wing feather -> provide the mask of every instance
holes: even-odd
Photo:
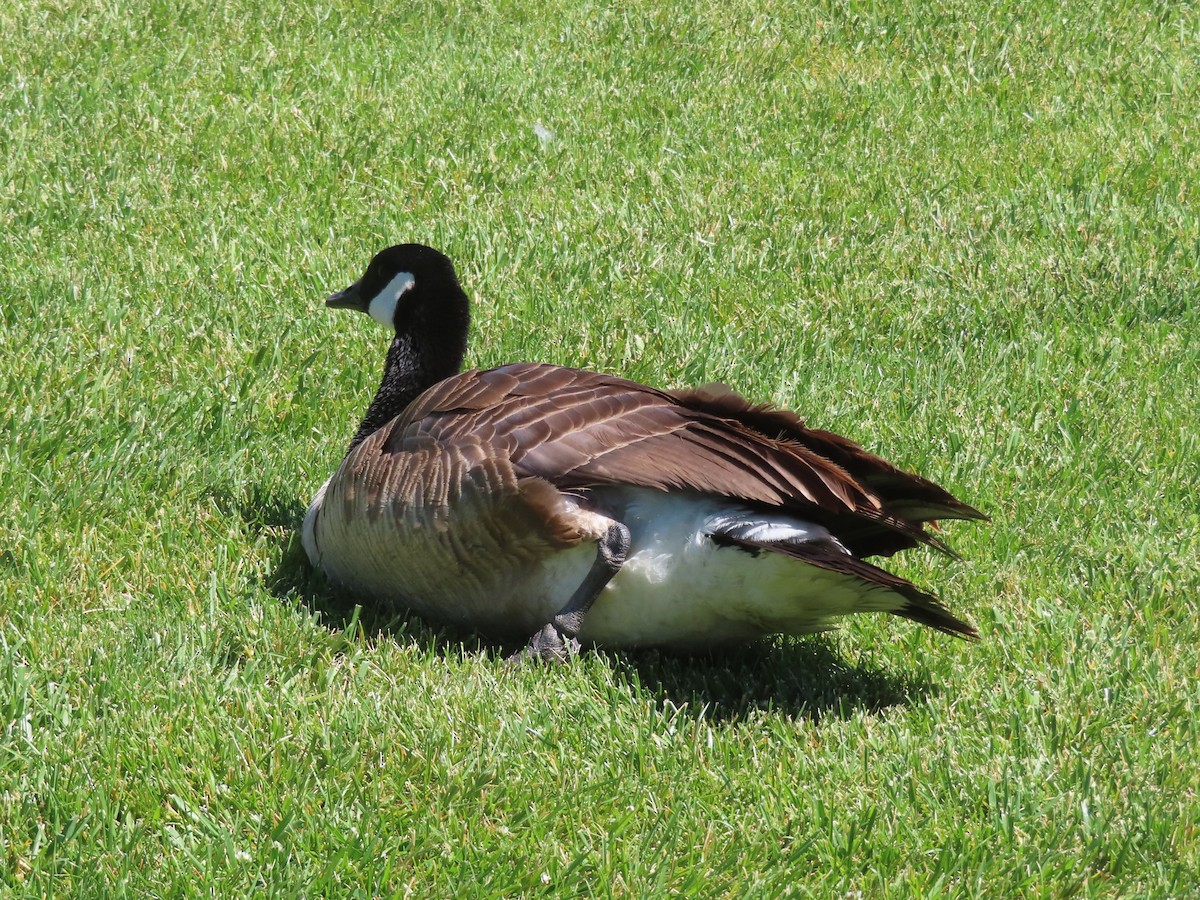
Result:
[[[563,490],[582,490],[609,485],[626,485],[722,496],[758,506],[786,509],[824,524],[854,552],[863,555],[891,553],[923,542],[945,548],[922,524],[934,518],[983,518],[980,514],[932,482],[902,470],[833,433],[808,428],[796,414],[766,406],[756,406],[721,385],[670,394],[615,376],[544,364],[516,364],[485,371],[471,370],[444,380],[417,398],[393,424],[383,451],[396,452],[418,436],[443,444],[471,443],[480,456],[507,460],[518,477],[540,479]]]

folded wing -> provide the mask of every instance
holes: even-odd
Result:
[[[463,372],[434,386],[405,410],[381,451],[398,451],[417,438],[449,443],[469,439],[486,447],[488,454],[509,459],[519,476],[542,478],[560,489],[578,491],[618,484],[727,497],[754,506],[784,510],[823,524],[857,555],[889,554],[922,542],[946,549],[923,525],[937,518],[985,518],[934,483],[901,470],[839,435],[808,428],[793,413],[754,404],[721,386],[671,393],[608,375],[545,364],[517,364],[491,370]]]

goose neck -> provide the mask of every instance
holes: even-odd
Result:
[[[440,381],[458,373],[465,353],[465,327],[463,333],[460,337],[427,335],[419,336],[410,331],[397,332],[388,351],[380,384],[350,445],[350,451],[372,433],[404,411],[406,407],[422,393]]]

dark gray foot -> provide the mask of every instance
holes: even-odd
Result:
[[[564,607],[532,637],[526,648],[509,660],[538,659],[548,662],[566,662],[571,654],[579,651],[580,645],[576,637],[581,629],[584,617],[603,589],[616,574],[624,563],[630,547],[630,534],[626,526],[615,522],[598,543],[597,557],[585,578]]]
[[[532,637],[526,647],[508,659],[509,663],[518,663],[527,660],[541,661],[549,664],[565,663],[581,649],[577,638],[565,636],[553,623],[548,623]]]

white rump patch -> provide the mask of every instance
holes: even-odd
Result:
[[[415,284],[415,277],[409,272],[398,272],[388,283],[369,303],[368,312],[373,319],[386,327],[392,327],[394,322],[394,315],[397,304],[401,296]]]

